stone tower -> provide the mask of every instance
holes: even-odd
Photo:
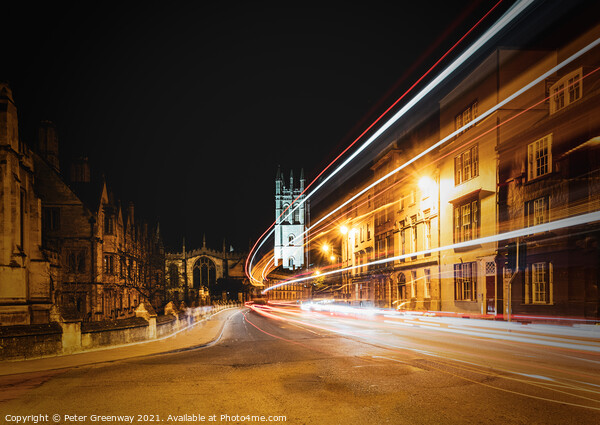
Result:
[[[281,265],[286,269],[293,270],[301,268],[305,265],[306,215],[307,209],[305,200],[305,195],[301,194],[304,190],[305,182],[303,169],[301,171],[298,187],[294,187],[293,171],[290,172],[289,186],[286,187],[282,173],[278,166],[275,182],[275,192],[276,220],[274,229],[275,241],[275,246],[274,260],[275,266]]]

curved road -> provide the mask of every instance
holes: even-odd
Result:
[[[433,326],[400,325],[393,320],[362,320],[294,309],[268,310],[269,318],[246,308],[220,318],[226,321],[221,340],[207,347],[65,369],[0,377],[0,417],[3,423],[20,415],[48,414],[52,424],[52,414],[61,414],[61,423],[66,423],[64,415],[79,415],[82,423],[129,423],[124,421],[93,421],[92,415],[133,415],[135,423],[147,423],[153,418],[136,415],[153,415],[164,423],[258,423],[235,417],[245,415],[284,416],[290,424],[600,424],[600,359],[595,352],[580,353],[575,349],[484,337],[464,331],[447,333]]]

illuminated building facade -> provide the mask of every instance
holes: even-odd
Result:
[[[42,234],[41,219],[42,210],[39,198],[34,191],[35,184],[34,163],[31,150],[19,139],[17,109],[14,103],[11,88],[5,83],[0,83],[0,326],[46,323],[50,321],[50,310],[52,303],[52,272],[48,255],[41,247]]]
[[[164,251],[158,225],[152,230],[146,223],[136,222],[133,203],[129,203],[127,210],[123,209],[103,178],[93,179],[87,159],[82,158],[72,163],[68,178],[61,173],[58,161],[58,142],[54,126],[47,122],[40,127],[38,146],[39,155],[34,153],[36,180],[36,190],[42,201],[42,246],[54,256],[53,266],[55,277],[53,292],[54,301],[63,317],[92,321],[123,318],[134,316],[136,307],[142,302],[151,303],[156,309],[162,306],[164,299]]]
[[[303,170],[301,170],[298,187],[294,187],[293,171],[290,171],[289,185],[287,188],[281,171],[278,167],[275,183],[275,215],[276,219],[274,229],[275,242],[274,247],[274,267],[282,266],[284,269],[293,270],[304,267],[307,249],[305,249],[307,216],[308,210],[307,202],[303,202],[305,197],[304,192],[305,179]]]
[[[182,253],[167,253],[165,262],[166,284],[166,300],[178,303],[184,302],[188,304],[202,305],[209,304],[211,300],[223,300],[244,301],[247,294],[248,281],[243,268],[246,257],[245,253],[234,251],[231,245],[228,251],[224,240],[222,250],[217,250],[207,247],[205,237],[201,248],[187,251],[184,243]]]
[[[600,49],[596,47],[546,79],[536,90],[535,100],[541,99],[533,120],[516,122],[498,147],[499,168],[498,199],[500,232],[546,225],[554,221],[600,211],[600,101]],[[503,241],[498,248],[504,258],[514,257],[514,262],[503,262],[502,287],[505,293],[511,292],[510,303],[504,301],[503,310],[513,314],[540,317],[555,315],[571,318],[600,318],[600,298],[598,289],[600,257],[600,226],[596,223],[529,233]],[[558,63],[600,36],[600,25],[570,42],[547,54],[548,60]],[[516,262],[517,247],[520,258]]]

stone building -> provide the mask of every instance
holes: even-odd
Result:
[[[596,47],[553,74],[535,88],[536,99],[541,102],[531,114],[534,120],[513,122],[498,147],[499,182],[498,186],[499,226],[502,232],[545,225],[563,219],[600,211],[600,101],[600,48]],[[504,297],[503,311],[519,316],[540,317],[555,315],[571,318],[600,318],[600,299],[598,285],[600,278],[600,224],[583,222],[579,225],[540,232],[527,232],[521,236],[503,241],[498,248],[504,260],[513,257],[512,265],[503,260],[501,264],[503,273],[499,274],[500,290],[511,295]],[[553,64],[559,63],[600,36],[600,26],[595,26],[577,38],[545,54],[545,59]]]
[[[228,250],[224,239],[221,251],[208,248],[204,236],[202,248],[187,251],[184,242],[182,252],[178,253],[167,253],[165,263],[166,285],[166,295],[167,301],[184,302],[189,305],[203,305],[208,304],[212,301],[224,301],[228,300],[243,301],[247,299],[249,291],[248,282],[243,269],[247,254],[234,251],[232,246]]]
[[[40,128],[38,146],[39,155],[33,154],[36,171],[36,190],[42,202],[43,247],[54,254],[56,271],[55,302],[63,315],[94,321],[129,317],[134,315],[134,310],[140,302],[149,302],[158,308],[164,300],[164,251],[158,227],[151,231],[146,223],[136,223],[133,206],[130,202],[125,212],[103,178],[92,178],[87,157],[72,162],[68,178],[61,171],[58,159],[58,140],[53,123],[44,122]]]
[[[305,258],[308,248],[305,249],[307,239],[306,235],[308,206],[304,199],[304,189],[305,181],[303,168],[301,172],[298,186],[294,187],[293,171],[290,171],[289,186],[286,187],[282,172],[278,167],[275,183],[275,218],[274,235],[275,239],[274,252],[274,267],[282,266],[286,269],[291,270],[302,268],[306,262]]]
[[[48,322],[52,301],[53,279],[48,254],[41,248],[42,232],[41,202],[34,190],[35,182],[33,152],[19,139],[17,109],[8,83],[0,83],[0,326],[44,323]]]

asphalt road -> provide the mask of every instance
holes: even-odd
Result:
[[[274,423],[251,421],[244,415],[284,416],[290,424],[600,424],[600,358],[596,352],[483,336],[465,331],[446,332],[433,326],[399,325],[392,320],[363,320],[320,313],[281,309],[268,311],[270,318],[244,308],[229,317],[219,342],[208,347],[66,369],[0,377],[0,421],[13,424],[19,416],[42,414],[40,423],[53,423],[52,415],[59,414],[62,423],[120,423],[129,423],[109,416],[130,415],[135,423],[149,423],[152,419],[167,423]],[[100,420],[92,415],[109,417]]]

